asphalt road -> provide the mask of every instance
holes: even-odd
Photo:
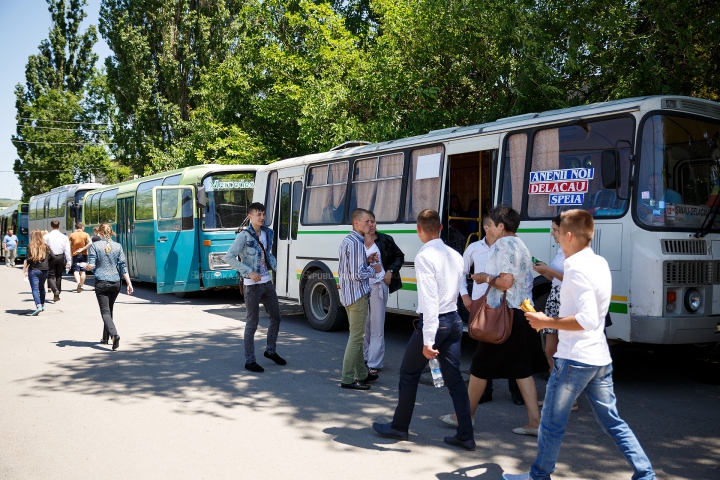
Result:
[[[184,299],[155,293],[154,285],[138,284],[133,298],[122,294],[116,304],[116,322],[121,338],[121,349],[113,353],[108,345],[98,344],[103,329],[91,284],[80,294],[74,292],[75,282],[65,279],[60,303],[48,303],[45,312],[36,317],[24,316],[33,306],[28,282],[22,281],[22,270],[0,267],[0,447],[0,477],[16,479],[60,478],[243,478],[442,479],[467,478],[498,480],[503,472],[527,472],[536,452],[536,438],[514,435],[510,429],[526,424],[525,409],[512,403],[504,381],[496,381],[494,401],[480,406],[476,415],[476,452],[467,452],[444,446],[442,438],[453,433],[436,418],[453,409],[447,390],[433,388],[429,374],[422,379],[409,442],[378,438],[371,429],[371,421],[390,419],[396,402],[398,366],[411,328],[410,317],[388,316],[386,367],[369,393],[339,389],[340,368],[348,332],[317,332],[309,326],[297,305],[284,305],[278,352],[289,361],[285,368],[258,356],[266,371],[255,375],[243,369],[244,306],[234,291],[208,292]],[[720,479],[720,356],[717,349],[678,348],[623,345],[614,348],[615,388],[621,414],[635,432],[661,478]],[[579,412],[572,415],[554,478],[618,479],[631,477],[631,471],[610,438],[601,432],[583,396]],[[467,337],[463,343],[463,367],[468,369],[474,346]],[[263,352],[266,317],[262,317],[256,340],[258,352]],[[537,379],[538,391],[542,397],[546,382]]]

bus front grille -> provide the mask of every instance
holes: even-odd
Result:
[[[663,263],[663,276],[665,285],[703,285],[720,284],[720,261],[667,261]]]
[[[706,255],[708,250],[707,245],[707,241],[704,240],[664,239],[660,241],[663,254],[688,255]]]

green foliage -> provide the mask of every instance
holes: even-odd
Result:
[[[89,181],[93,175],[113,180],[118,178],[118,171],[109,159],[107,149],[99,144],[107,140],[107,136],[93,124],[106,116],[95,110],[93,102],[86,95],[86,87],[98,81],[94,65],[98,57],[91,51],[98,37],[93,26],[83,33],[79,33],[79,25],[85,16],[83,9],[85,0],[47,0],[53,23],[48,39],[41,42],[38,54],[30,56],[26,68],[26,86],[16,85],[17,133],[12,137],[20,158],[15,161],[14,169],[22,185],[23,199],[64,184]]]

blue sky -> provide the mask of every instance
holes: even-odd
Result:
[[[11,137],[15,132],[16,116],[14,88],[17,83],[25,84],[25,66],[29,56],[37,53],[40,42],[48,37],[51,20],[46,0],[0,0],[0,54],[0,126],[0,198],[20,199],[22,193],[19,181],[11,169],[17,156],[17,152],[11,141]],[[101,0],[88,0],[85,9],[87,16],[82,26],[83,31],[91,24],[97,26]],[[98,67],[102,66],[105,57],[111,54],[109,47],[99,35],[99,40],[94,49],[99,56]]]

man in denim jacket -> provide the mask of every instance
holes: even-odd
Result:
[[[259,303],[263,303],[270,319],[267,336],[267,347],[263,355],[279,365],[286,365],[286,361],[276,353],[276,344],[281,320],[278,300],[270,271],[276,269],[276,260],[271,252],[274,231],[264,226],[265,218],[265,206],[257,202],[250,205],[248,211],[250,226],[240,231],[235,241],[228,250],[224,260],[235,269],[243,277],[246,312],[246,322],[244,340],[246,362],[245,368],[253,372],[263,372],[264,368],[257,364],[254,349],[254,336],[259,322]]]

